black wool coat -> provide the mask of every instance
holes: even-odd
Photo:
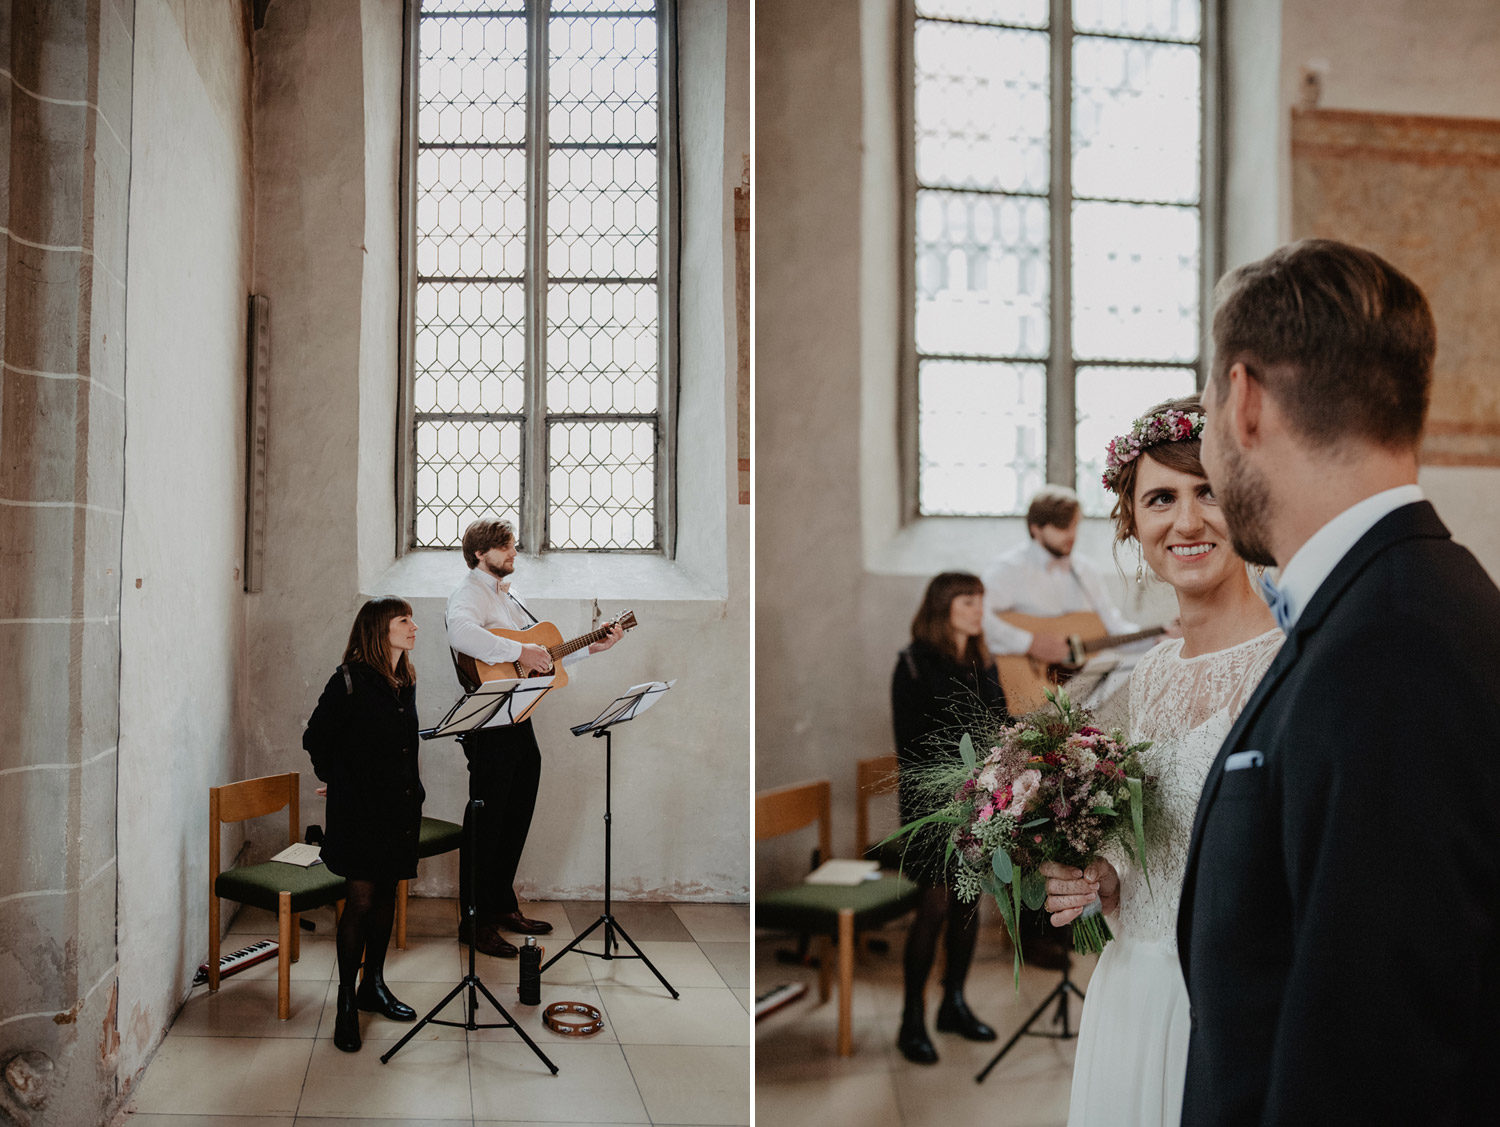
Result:
[[[1192,1019],[1183,1124],[1460,1124],[1491,1121],[1500,987],[1500,593],[1471,554],[1456,544],[1429,504],[1403,505],[1379,521],[1347,554],[1318,589],[1229,734],[1208,776],[1195,820],[1177,927]]]
[[[894,734],[899,767],[898,798],[902,824],[932,812],[930,803],[924,805],[909,785],[908,768],[956,758],[959,738],[980,722],[987,725],[1006,720],[1006,704],[994,664],[984,669],[958,663],[926,643],[915,640],[900,652],[892,675],[891,698]],[[942,839],[936,831],[919,834],[907,849],[904,866],[920,879],[935,880],[941,876]]]
[[[316,775],[328,788],[322,859],[331,871],[350,879],[392,881],[415,877],[422,804],[426,794],[419,777],[417,721],[414,686],[395,689],[379,672],[362,662],[353,662],[339,668],[328,681],[304,732],[303,746],[310,754]]]

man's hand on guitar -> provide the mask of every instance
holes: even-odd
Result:
[[[552,660],[546,648],[535,644],[523,644],[521,653],[516,663],[528,673],[548,673],[552,667]]]
[[[590,653],[599,653],[609,649],[624,637],[624,629],[617,623],[613,623],[608,628],[608,633],[599,641],[591,644],[588,648]]]
[[[1061,635],[1042,633],[1035,633],[1028,654],[1037,660],[1049,665],[1066,663],[1070,660],[1071,652],[1067,639]]]

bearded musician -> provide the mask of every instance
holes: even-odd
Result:
[[[470,821],[476,814],[467,808],[460,857],[460,893],[467,896],[474,864],[479,864],[473,941],[477,950],[495,957],[515,957],[519,949],[501,933],[545,934],[553,930],[550,922],[524,917],[513,886],[533,815],[540,781],[541,757],[530,718],[519,723],[470,732],[462,741],[470,775],[470,796],[483,802],[475,829],[475,848],[470,852]],[[553,660],[545,647],[498,636],[490,628],[523,631],[538,623],[510,584],[516,557],[515,533],[511,522],[483,517],[466,527],[461,548],[469,572],[446,603],[447,639],[463,682],[467,677],[460,655],[488,664],[515,663],[525,673],[553,673]],[[602,639],[562,659],[568,667],[590,655],[610,649],[624,635],[620,625],[612,625]],[[467,918],[460,925],[459,940],[470,942]]]

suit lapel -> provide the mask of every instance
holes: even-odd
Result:
[[[1300,656],[1305,643],[1328,616],[1341,596],[1378,556],[1398,542],[1415,538],[1450,538],[1450,534],[1428,501],[1406,505],[1389,513],[1368,530],[1335,566],[1299,617],[1280,652],[1252,694],[1225,739],[1212,765],[1196,810],[1185,871],[1178,926],[1179,954],[1185,974],[1188,967],[1191,905],[1201,837],[1206,817],[1222,781],[1224,760],[1237,749],[1247,731]]]

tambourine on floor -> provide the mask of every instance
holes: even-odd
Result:
[[[573,1001],[559,1001],[547,1005],[542,1011],[542,1023],[551,1031],[563,1036],[584,1037],[598,1033],[605,1025],[599,1008],[586,1003]]]

